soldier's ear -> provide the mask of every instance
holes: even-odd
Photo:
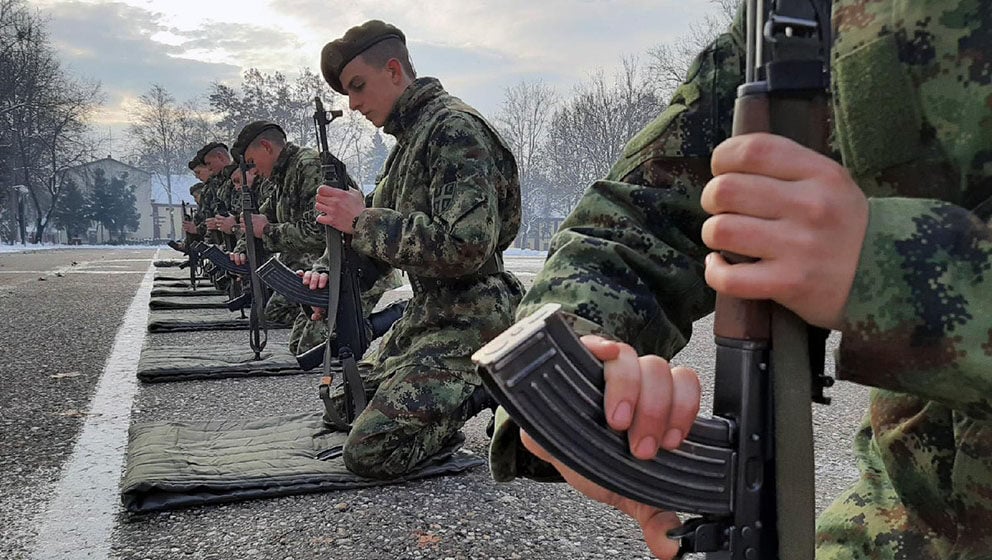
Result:
[[[391,80],[394,84],[398,84],[402,81],[404,73],[402,66],[398,59],[392,58],[387,62],[386,69],[390,71],[391,75]]]

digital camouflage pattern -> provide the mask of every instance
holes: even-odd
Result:
[[[259,203],[257,213],[265,215],[271,224],[270,231],[262,237],[264,248],[271,254],[278,254],[279,260],[292,270],[307,270],[324,249],[323,231],[317,223],[314,208],[316,191],[322,182],[319,156],[315,150],[287,142],[274,164],[271,176],[260,181],[256,179],[259,190]],[[274,294],[266,306],[266,320],[293,326],[290,335],[290,350],[295,351],[309,318],[297,305],[290,304],[281,296]],[[238,243],[237,252],[246,252],[244,239]]]
[[[510,272],[479,273],[480,268],[495,256],[500,256],[516,236],[520,220],[520,193],[514,157],[491,126],[473,109],[447,93],[436,78],[418,78],[397,100],[383,130],[397,139],[375,190],[372,206],[358,217],[351,245],[357,251],[409,273],[414,293],[403,315],[382,340],[365,376],[373,395],[367,408],[356,418],[345,448],[344,462],[352,472],[368,477],[391,478],[410,471],[454,437],[471,412],[464,403],[482,382],[470,361],[471,353],[510,325],[524,288]]]
[[[992,9],[978,0],[919,2],[876,0],[834,1],[835,42],[832,57],[834,148],[870,200],[870,221],[859,267],[847,308],[836,372],[840,378],[877,387],[854,444],[862,477],[819,518],[817,560],[992,558],[992,246],[992,230],[972,211],[992,197]],[[701,55],[668,110],[631,141],[607,178],[592,185],[554,240],[550,257],[518,312],[522,317],[546,302],[559,302],[575,316],[579,332],[597,332],[632,343],[641,352],[671,357],[688,339],[691,322],[712,310],[713,296],[704,284],[700,225],[706,217],[699,206],[700,191],[709,178],[708,153],[730,133],[734,89],[742,80],[743,39],[738,25]],[[518,474],[542,477],[550,473],[517,445],[516,429],[502,421],[492,448],[493,476],[504,481]]]
[[[317,223],[314,207],[316,190],[322,183],[321,167],[318,153],[314,150],[287,142],[274,165],[271,175],[268,179],[272,186],[271,195],[261,200],[259,213],[266,215],[271,224],[271,231],[263,237],[265,248],[272,253],[279,253],[280,261],[292,269],[309,269],[313,262],[324,250],[323,228]]]

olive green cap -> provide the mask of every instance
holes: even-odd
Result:
[[[238,135],[231,152],[236,162],[243,157],[245,149],[263,132],[270,129],[277,129],[285,137],[285,132],[282,127],[272,121],[264,120],[258,120],[250,123],[243,128]]]
[[[204,188],[204,184],[202,182],[198,182],[189,187],[189,191],[191,195],[195,195],[196,193],[200,191]]]
[[[396,27],[379,20],[370,20],[347,31],[344,36],[328,43],[323,48],[321,54],[321,71],[326,82],[336,91],[344,95],[346,93],[340,81],[340,75],[345,66],[357,56],[372,46],[384,40],[392,38],[398,39],[405,44],[405,35]]]

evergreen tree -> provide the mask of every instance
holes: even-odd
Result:
[[[54,212],[53,217],[55,224],[66,232],[67,238],[71,239],[83,236],[86,232],[91,222],[88,210],[87,200],[74,181],[70,180],[64,185],[62,196],[59,203]]]
[[[126,231],[135,231],[139,225],[139,215],[136,208],[135,186],[126,184],[126,174],[108,179],[103,169],[96,169],[93,176],[93,182],[88,205],[90,219],[99,222],[107,231],[111,237],[116,235],[119,242],[123,243]]]
[[[368,184],[374,186],[375,181],[379,174],[382,173],[385,163],[388,157],[389,150],[386,146],[380,131],[377,129],[372,139],[370,153],[371,159],[369,167],[369,175],[367,179]]]

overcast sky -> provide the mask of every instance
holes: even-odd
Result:
[[[382,19],[402,28],[419,74],[439,77],[448,90],[489,115],[497,111],[505,89],[521,81],[541,79],[564,93],[597,69],[614,70],[624,55],[642,55],[651,47],[678,37],[691,24],[716,8],[705,0],[200,0],[28,0],[49,15],[52,40],[72,74],[100,81],[108,102],[96,117],[100,131],[114,130],[115,146],[126,121],[126,107],[154,83],[160,83],[181,101],[203,97],[212,81],[238,86],[242,70],[254,66],[266,72],[279,70],[293,77],[304,66],[319,74],[319,55],[322,45],[368,19]]]

